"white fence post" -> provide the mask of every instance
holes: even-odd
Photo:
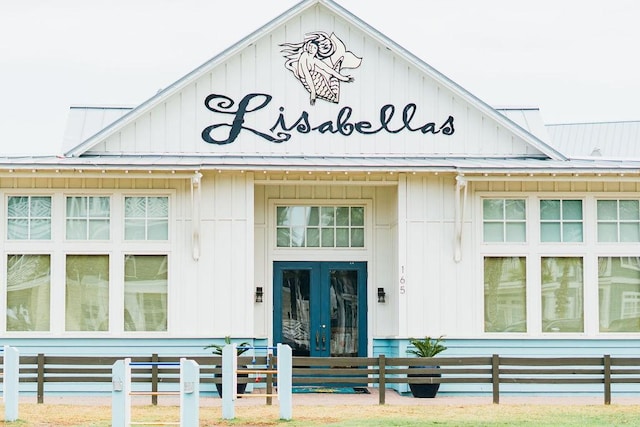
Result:
[[[180,362],[180,423],[181,427],[199,427],[199,395],[200,367],[195,361],[182,358]]]
[[[280,418],[284,420],[292,420],[292,350],[289,345],[277,344],[278,363],[277,368],[278,394],[280,410]]]
[[[131,373],[130,358],[126,358],[115,362],[112,369],[112,427],[129,427],[131,423]]]
[[[237,344],[232,343],[224,346],[222,353],[222,398],[223,402],[222,413],[223,419],[235,419],[235,408],[234,402],[237,396]]]
[[[19,375],[19,353],[17,349],[13,347],[5,345],[4,348],[4,355],[3,359],[4,363],[3,370],[3,394],[5,409],[5,421],[14,421],[18,419]]]

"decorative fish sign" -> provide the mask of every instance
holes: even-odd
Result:
[[[341,82],[354,82],[353,76],[343,74],[342,70],[346,68],[354,69],[360,66],[362,59],[346,49],[344,43],[333,33],[329,36],[323,32],[313,32],[305,35],[304,41],[297,43],[285,43],[281,44],[283,56],[286,58],[285,67],[292,72],[309,93],[311,105],[315,105],[316,99],[320,99],[333,103],[339,103]]]

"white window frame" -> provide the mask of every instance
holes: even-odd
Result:
[[[4,220],[4,225],[3,223],[4,230],[3,234],[6,241],[30,241],[47,242],[52,240],[54,231],[53,215],[54,209],[54,201],[51,194],[21,194],[6,193],[4,199],[3,214]],[[9,231],[8,223],[9,221],[8,209],[9,199],[12,197],[27,197],[29,201],[29,205],[33,197],[49,197],[51,201],[51,213],[50,217],[33,217],[30,212],[26,219],[28,223],[27,228],[29,237],[25,239],[9,239],[8,235]],[[31,239],[31,221],[36,219],[49,219],[50,223],[50,234],[49,239]]]
[[[132,242],[130,241],[148,242],[164,242],[170,239],[170,227],[171,223],[170,219],[171,211],[171,198],[167,195],[153,194],[155,195],[143,194],[124,194],[122,197],[122,212],[123,220],[122,237],[123,241]],[[129,217],[126,217],[126,198],[134,198],[132,197],[144,198],[148,199],[154,197],[160,198],[163,197],[167,198],[168,207],[167,208],[167,239],[149,239],[148,235],[149,233],[149,220],[160,219],[165,219],[163,218],[157,218],[149,217],[147,212],[145,212],[145,217],[139,219],[143,219],[145,224],[145,239],[126,239],[126,221]]]
[[[363,248],[366,244],[364,237],[364,213],[365,207],[356,205],[343,206],[333,205],[322,205],[318,206],[308,205],[278,205],[276,208],[276,245],[280,248],[317,248],[321,247],[328,248],[343,248],[356,249]],[[277,224],[279,216],[277,212],[282,208],[284,209],[291,208],[296,208],[309,209],[314,208],[318,209],[318,224],[315,226],[305,223],[296,225],[281,225]],[[351,210],[357,208],[363,210],[363,225],[354,226],[350,222],[348,225],[338,224],[334,215],[334,225],[321,225],[322,209],[331,209],[335,214],[338,209],[348,209],[349,223],[351,219]],[[279,239],[278,235],[281,229],[287,229],[290,231],[289,236],[290,243],[293,239],[291,231],[295,228],[302,228],[305,235],[304,242],[304,246],[294,246],[290,244],[285,246],[278,245]],[[363,246],[352,246],[351,231],[356,230],[362,230],[363,236]],[[337,246],[338,239],[337,234],[338,229],[347,230],[348,234],[349,245]],[[318,231],[318,246],[309,246],[307,240],[307,234],[310,229]],[[333,240],[333,245],[323,245],[323,238],[322,234],[323,230],[332,230]]]
[[[567,196],[560,197],[556,196],[557,197],[538,197],[538,214],[537,218],[539,229],[537,238],[540,243],[545,244],[549,243],[564,244],[580,244],[585,242],[585,203],[584,198],[579,197]],[[546,220],[541,218],[541,211],[540,206],[543,201],[560,201],[560,219]],[[542,242],[542,223],[551,224],[559,223],[560,229],[560,240],[554,241]],[[581,211],[582,215],[580,220],[574,219],[565,219],[563,206],[565,201],[581,201]],[[564,231],[566,223],[580,223],[582,231],[582,241],[564,241]]]
[[[0,231],[4,241],[3,250],[0,259],[0,269],[6,273],[8,254],[22,254],[49,255],[51,264],[50,331],[6,331],[6,316],[0,316],[0,332],[12,337],[45,338],[55,337],[74,338],[119,337],[163,337],[172,335],[172,321],[177,292],[173,265],[176,242],[174,224],[176,216],[175,205],[177,189],[138,189],[130,190],[89,188],[85,189],[52,189],[46,192],[36,188],[2,190],[1,208],[5,213],[5,219],[0,222]],[[148,331],[124,332],[124,254],[139,255],[167,255],[169,264],[168,281],[167,331]],[[66,255],[109,255],[109,331],[66,331],[65,319],[66,263]],[[46,240],[46,249],[42,245],[44,240],[8,240],[6,217],[7,201],[9,196],[44,196],[51,197],[52,209],[52,220],[51,240]],[[124,241],[124,196],[169,197],[168,240],[134,241]],[[110,196],[110,240],[66,240],[66,200],[67,196]],[[0,307],[6,307],[7,299],[6,291],[7,287],[6,274],[2,274],[0,284],[4,290],[0,294]]]
[[[637,193],[615,191],[581,192],[557,191],[532,192],[514,191],[480,191],[475,194],[476,205],[480,207],[475,214],[474,232],[476,236],[478,252],[477,259],[478,295],[479,313],[477,319],[478,333],[483,336],[503,339],[514,338],[525,338],[563,339],[575,337],[581,338],[585,337],[602,339],[625,338],[638,339],[640,332],[600,332],[600,299],[604,297],[603,304],[607,304],[607,294],[600,292],[598,274],[598,258],[603,257],[620,257],[623,264],[628,260],[628,267],[632,269],[640,269],[640,262],[636,262],[640,257],[640,245],[634,242],[599,242],[597,235],[597,200],[637,200]],[[484,304],[483,291],[484,287],[483,262],[485,256],[524,256],[527,260],[527,333],[484,333]],[[584,333],[542,332],[541,271],[541,261],[543,257],[583,257],[583,285]],[[527,229],[528,243],[515,243],[483,242],[483,225],[482,202],[484,198],[498,199],[502,198],[527,199]],[[540,242],[540,200],[582,200],[582,210],[583,242]]]
[[[113,226],[112,220],[113,214],[113,199],[111,194],[94,194],[91,192],[80,194],[65,194],[64,199],[64,226],[65,240],[75,242],[107,242],[112,240]],[[83,197],[88,199],[93,197],[100,198],[107,198],[109,202],[109,215],[106,217],[93,217],[88,214],[84,217],[69,217],[69,213],[67,210],[67,200],[72,197],[78,198]],[[77,219],[86,220],[86,237],[78,239],[72,239],[67,236],[67,223],[70,219]],[[106,220],[108,223],[108,231],[109,237],[106,239],[99,239],[91,238],[89,231],[89,226],[92,220]]]
[[[528,206],[529,200],[525,197],[481,197],[480,202],[482,229],[481,239],[484,244],[495,244],[499,245],[503,244],[526,244],[530,239],[527,228],[527,224],[529,220],[528,213]],[[518,200],[523,200],[525,204],[525,218],[522,220],[507,220],[506,216],[499,220],[485,220],[484,215],[484,200],[500,200],[504,202],[511,200],[511,201]],[[524,223],[525,227],[525,240],[512,242],[506,240],[507,232],[506,227],[508,223]],[[485,240],[484,225],[487,223],[498,223],[502,225],[503,233],[503,241],[489,241]],[[503,214],[505,213],[503,208]]]
[[[640,242],[636,241],[620,241],[620,227],[622,223],[638,223],[640,226],[640,219],[636,220],[624,220],[620,219],[620,201],[638,201],[640,204],[640,199],[627,197],[614,198],[608,197],[603,197],[599,198],[596,198],[595,202],[596,204],[596,209],[595,213],[596,217],[596,228],[601,224],[615,224],[617,230],[616,241],[609,242],[609,241],[597,241],[601,244],[615,243],[625,245],[636,245],[640,244]],[[616,202],[616,212],[617,220],[601,220],[597,215],[597,205],[599,201],[605,201]]]
[[[547,339],[561,339],[571,337],[592,337],[611,338],[611,335],[599,332],[598,314],[599,310],[598,268],[597,261],[599,255],[620,256],[613,249],[614,245],[597,244],[596,198],[613,197],[611,194],[580,192],[570,193],[560,192],[480,191],[475,194],[475,202],[478,207],[474,215],[475,220],[474,229],[478,249],[477,260],[478,294],[479,313],[477,318],[478,332],[481,336],[504,339],[516,339],[537,337]],[[486,256],[505,257],[525,257],[527,264],[526,277],[527,309],[527,333],[484,332],[484,282],[483,263]],[[583,282],[584,332],[542,332],[542,280],[541,263],[543,257],[581,257],[583,261]],[[527,212],[527,242],[517,243],[483,242],[483,199],[525,199]],[[540,200],[582,200],[582,218],[583,242],[542,242],[540,234]],[[627,245],[625,251],[629,254],[632,245]]]

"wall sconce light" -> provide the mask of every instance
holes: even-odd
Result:
[[[258,303],[262,303],[263,301],[264,292],[263,291],[263,287],[256,287],[255,296],[255,302]]]
[[[384,288],[378,288],[377,291],[378,303],[385,303],[386,301],[386,294]]]

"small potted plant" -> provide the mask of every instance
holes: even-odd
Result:
[[[423,358],[429,358],[433,357],[447,349],[447,347],[442,344],[444,340],[442,336],[434,339],[428,336],[423,339],[410,338],[410,342],[413,347],[407,350],[407,353]],[[432,384],[415,384],[409,383],[410,389],[414,397],[423,398],[431,398],[435,397],[440,386],[440,383]],[[439,377],[442,375],[438,374],[409,374],[408,377]],[[422,366],[421,368],[439,368],[439,366]]]
[[[212,353],[216,355],[222,356],[223,349],[226,345],[231,344],[231,336],[224,336],[224,344],[212,344],[203,348],[208,349],[212,349]],[[243,343],[238,344],[237,353],[237,357],[249,350],[250,343],[246,342],[241,342]],[[237,382],[237,395],[244,394],[248,383]],[[218,384],[215,384],[217,390],[220,397],[222,397],[222,383]],[[248,377],[248,374],[239,374],[238,377]]]

